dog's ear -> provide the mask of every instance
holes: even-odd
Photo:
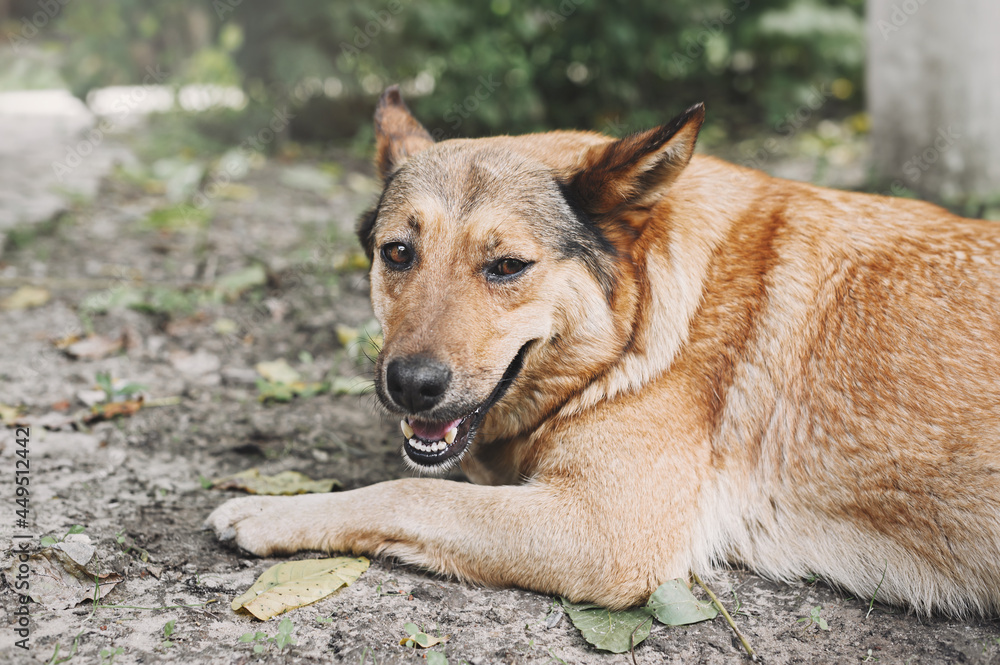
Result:
[[[380,98],[375,112],[374,121],[376,144],[375,165],[383,181],[411,156],[433,144],[433,139],[426,130],[412,115],[402,99],[397,85],[392,85],[385,90]]]
[[[572,178],[569,188],[580,207],[591,215],[601,216],[623,206],[651,205],[664,195],[672,183],[687,165],[693,153],[697,136],[705,116],[704,105],[700,103],[691,107],[663,126],[628,136],[608,144],[595,147],[585,156],[583,169]]]

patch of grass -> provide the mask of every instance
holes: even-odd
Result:
[[[279,623],[277,634],[269,637],[264,631],[253,631],[242,634],[238,640],[241,643],[251,643],[253,646],[253,653],[260,654],[267,650],[269,644],[273,644],[279,652],[296,644],[294,639],[291,634],[294,629],[294,624],[290,619],[286,618]]]
[[[208,226],[213,216],[211,211],[207,208],[201,208],[186,204],[178,204],[153,210],[143,221],[143,225],[149,228],[160,231],[195,231],[202,230]]]
[[[821,630],[830,631],[830,628],[826,620],[821,616],[822,606],[819,605],[812,608],[808,616],[798,619],[797,622],[805,622],[806,624],[805,629],[807,630],[816,625]]]
[[[166,649],[174,646],[174,642],[169,639],[174,633],[176,620],[172,619],[167,621],[163,628],[163,635],[164,639],[160,645],[162,648]]]
[[[50,536],[46,536],[40,539],[40,544],[44,547],[49,547],[59,542],[64,541],[67,536],[77,534],[83,533],[86,528],[82,525],[77,524],[72,526],[62,537],[57,539]]]
[[[114,649],[101,649],[99,653],[100,661],[100,665],[112,665],[116,656],[124,654],[124,647],[118,647]]]

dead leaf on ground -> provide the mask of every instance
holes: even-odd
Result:
[[[140,396],[138,399],[107,403],[94,405],[91,409],[91,413],[83,419],[86,424],[91,424],[115,418],[121,416],[131,416],[138,412],[142,407],[144,399]]]
[[[267,275],[263,265],[255,264],[248,267],[228,273],[217,278],[215,282],[215,292],[224,298],[231,301],[239,298],[243,293],[252,288],[265,285],[267,281]]]
[[[18,419],[21,412],[21,408],[17,406],[10,406],[0,403],[0,421],[8,425],[12,425],[19,420]]]
[[[29,595],[35,601],[51,609],[68,609],[82,602],[93,600],[95,596],[99,599],[104,598],[123,578],[115,573],[99,574],[78,564],[65,552],[58,549],[46,548],[40,552],[29,557],[27,562],[16,561],[6,572],[8,580],[13,588],[19,565],[26,563],[30,569],[29,578]]]
[[[407,633],[407,637],[401,639],[399,643],[402,646],[406,646],[418,648],[428,648],[448,641],[451,635],[446,635],[442,637],[433,636],[420,629],[416,624],[410,623],[406,623],[403,630]]]
[[[255,368],[260,375],[266,380],[271,382],[289,385],[301,381],[301,375],[295,370],[283,359],[256,363]]]
[[[262,475],[256,467],[241,472],[214,480],[212,484],[212,489],[233,489],[246,491],[251,494],[268,495],[294,495],[308,493],[325,493],[341,485],[337,479],[327,479],[313,480],[304,474],[293,471],[285,471],[272,476]]]
[[[21,287],[13,293],[0,301],[0,309],[5,310],[21,310],[39,307],[49,302],[51,298],[51,293],[45,288],[27,285]]]
[[[74,359],[85,360],[99,360],[119,352],[123,348],[124,340],[120,335],[117,339],[113,339],[99,335],[92,335],[79,341],[72,343],[64,349],[67,355]]]
[[[96,548],[87,534],[81,533],[70,533],[64,537],[64,539],[52,545],[53,549],[60,550],[70,557],[74,562],[80,566],[86,566],[91,560],[96,551]]]
[[[57,349],[64,350],[84,338],[79,334],[74,333],[64,337],[52,340],[52,343]]]
[[[248,591],[233,600],[231,606],[234,611],[244,609],[260,620],[266,620],[289,610],[313,603],[329,595],[343,586],[348,586],[358,579],[369,567],[369,560],[365,558],[336,557],[332,558],[293,561],[276,564],[263,573]]]

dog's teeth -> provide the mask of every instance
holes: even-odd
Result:
[[[402,432],[407,439],[412,439],[414,432],[413,428],[409,425],[405,419],[400,420],[400,425]]]
[[[449,429],[445,435],[444,440],[449,446],[453,443],[457,435],[457,427],[452,427],[454,428]]]

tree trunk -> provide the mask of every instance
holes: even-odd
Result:
[[[1000,0],[867,0],[867,102],[870,113],[874,159],[878,175],[932,199],[980,198],[1000,193],[1000,37]]]

